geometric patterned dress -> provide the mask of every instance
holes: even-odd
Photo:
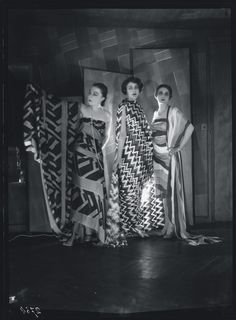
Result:
[[[92,229],[96,234],[101,243],[105,241],[105,199],[106,193],[104,171],[102,148],[102,144],[105,136],[105,122],[99,120],[95,120],[91,118],[86,118],[82,117],[79,121],[79,125],[78,132],[74,146],[73,176],[72,199],[72,221],[76,222],[85,227]]]
[[[109,208],[107,213],[106,230],[106,244],[113,247],[127,245],[126,238],[139,235],[143,231],[150,231],[151,228],[159,228],[163,227],[164,214],[161,199],[156,197],[153,173],[153,148],[151,131],[145,115],[141,107],[137,102],[129,101],[126,98],[118,107],[117,113],[116,130],[116,148],[115,161],[118,153],[118,143],[121,133],[122,112],[125,111],[126,125],[126,136],[121,159],[119,166],[113,170],[112,174],[109,198],[108,197]]]

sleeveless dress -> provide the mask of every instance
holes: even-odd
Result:
[[[98,238],[102,242],[104,242],[105,236],[105,201],[106,193],[104,171],[102,148],[102,144],[105,136],[105,122],[101,120],[95,120],[91,118],[82,117],[79,121],[79,127],[77,136],[74,147],[73,172],[72,204],[72,221],[77,222],[84,226],[94,230]]]
[[[169,176],[170,164],[170,157],[168,153],[167,139],[168,125],[168,116],[170,108],[169,106],[165,118],[154,119],[151,125],[153,141],[153,159],[154,173],[156,184],[156,189],[157,195],[161,195],[163,197],[167,197],[167,192]]]
[[[156,188],[156,192],[157,196],[167,200],[167,205],[168,211],[164,210],[165,214],[164,228],[161,230],[161,234],[168,238],[175,236],[185,241],[190,245],[196,246],[204,244],[217,243],[222,241],[219,237],[192,234],[187,231],[185,201],[184,184],[182,162],[181,152],[179,151],[174,154],[170,157],[168,153],[168,147],[179,147],[180,144],[190,123],[184,116],[182,112],[178,108],[169,106],[166,114],[166,118],[158,118],[153,120],[151,125],[153,141],[154,154],[153,159],[154,173]]]

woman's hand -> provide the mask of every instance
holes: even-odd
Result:
[[[113,162],[113,170],[117,170],[117,169],[119,166],[121,161],[121,157],[117,156],[119,157]]]
[[[172,154],[174,154],[180,151],[180,148],[178,147],[170,147],[169,149],[168,147],[168,152],[170,157],[174,155]]]

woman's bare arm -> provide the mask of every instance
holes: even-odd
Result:
[[[169,155],[171,156],[175,153],[182,150],[183,148],[189,140],[194,130],[194,126],[190,123],[186,130],[183,138],[179,146],[174,148],[169,148]]]
[[[185,132],[184,136],[179,146],[179,149],[182,150],[182,149],[186,144],[189,140],[194,130],[194,128],[192,124],[190,122],[190,124],[187,128]]]
[[[104,149],[108,142],[110,138],[111,134],[111,123],[112,121],[110,113],[107,110],[106,113],[106,130],[104,142],[102,148],[103,149]]]

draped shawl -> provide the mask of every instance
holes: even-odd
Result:
[[[174,153],[170,161],[170,179],[169,177],[170,184],[169,189],[170,195],[170,199],[169,218],[175,228],[175,232],[177,237],[185,240],[191,245],[195,245],[218,242],[220,241],[218,237],[212,237],[200,235],[194,235],[187,232],[185,199],[184,186],[182,159],[181,152],[179,151]],[[190,122],[186,119],[184,115],[178,108],[174,107],[170,107],[168,119],[167,146],[170,148],[174,147],[175,148],[179,147],[185,135],[186,131],[190,124]]]

